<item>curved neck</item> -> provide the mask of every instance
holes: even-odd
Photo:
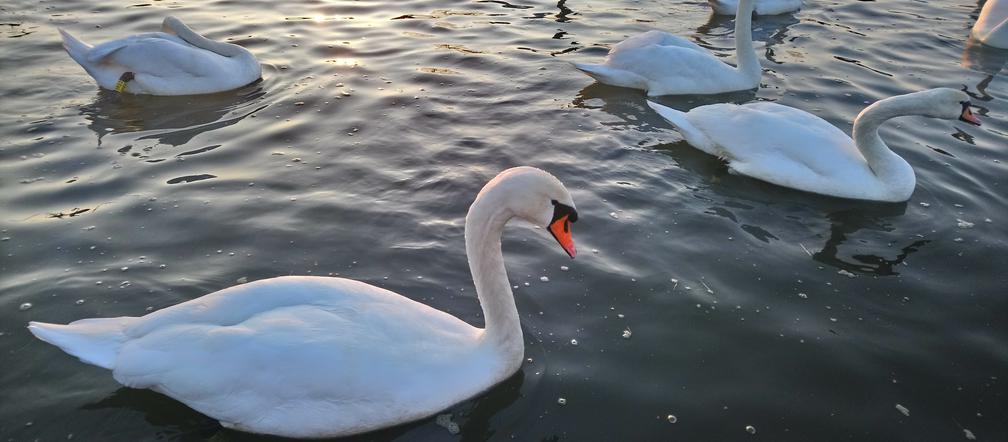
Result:
[[[758,59],[758,55],[753,47],[751,27],[752,23],[753,0],[739,0],[736,14],[734,35],[736,47],[736,55],[738,63],[737,70],[742,73],[751,77],[759,78],[761,73],[761,68]]]
[[[491,191],[482,193],[471,206],[466,217],[465,230],[466,252],[476,291],[485,319],[484,339],[504,353],[506,360],[520,364],[524,353],[524,345],[518,312],[505,269],[501,248],[501,236],[504,226],[513,215],[503,208],[500,196]]]
[[[889,149],[878,133],[878,129],[884,122],[894,117],[919,114],[923,111],[921,103],[912,96],[897,96],[881,100],[865,108],[855,119],[852,135],[856,146],[864,157],[868,165],[876,176],[883,180],[905,172],[910,166],[900,157]]]
[[[180,38],[196,47],[210,51],[222,56],[228,57],[251,56],[250,52],[240,46],[232,44],[219,42],[211,40],[197,33],[179,20],[172,18],[168,18],[163,22],[163,27],[174,33]]]

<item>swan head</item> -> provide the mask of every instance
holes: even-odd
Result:
[[[549,232],[571,258],[576,257],[576,248],[573,240],[571,224],[577,221],[578,215],[572,198],[568,190],[557,178],[545,171],[532,167],[523,166],[505,170],[490,181],[477,196],[476,201],[489,200],[512,216],[517,217],[538,226],[545,226]]]
[[[924,115],[929,117],[953,120],[957,119],[977,126],[982,125],[980,121],[972,112],[971,107],[970,96],[963,91],[947,88],[938,88],[907,95],[913,95],[920,94],[922,99],[921,102],[926,108]]]

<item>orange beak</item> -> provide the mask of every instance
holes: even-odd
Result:
[[[979,126],[981,125],[981,121],[973,114],[970,108],[970,103],[967,101],[961,102],[962,106],[962,112],[959,119],[966,122]]]
[[[548,229],[557,241],[570,257],[574,258],[577,254],[570,227],[569,215],[563,215],[555,220],[549,225]]]

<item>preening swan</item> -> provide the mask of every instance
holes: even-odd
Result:
[[[815,193],[845,198],[894,202],[906,201],[910,198],[916,183],[912,167],[902,158],[890,150],[878,135],[879,125],[897,116],[916,115],[947,119],[959,119],[979,126],[980,120],[971,113],[969,97],[966,93],[952,89],[938,88],[883,99],[865,108],[854,121],[853,139],[823,119],[798,109],[770,102],[757,102],[740,105],[722,103],[697,107],[685,113],[648,101],[648,105],[673,125],[691,145],[707,153],[725,159],[731,171],[783,186]]]
[[[220,421],[223,426],[249,432],[308,438],[350,435],[424,418],[477,394],[508,378],[522,366],[524,344],[518,314],[501,254],[501,234],[506,223],[515,216],[546,228],[572,258],[576,253],[570,226],[578,218],[571,196],[561,182],[543,170],[521,166],[502,172],[483,188],[470,207],[465,222],[466,253],[486,326],[478,329],[453,316],[384,289],[344,278],[295,276],[272,278],[232,287],[139,317],[84,319],[65,325],[30,322],[30,332],[85,362],[112,370],[114,378],[125,386],[156,390]]]
[[[774,15],[787,13],[796,11],[800,9],[802,5],[802,0],[755,0],[753,11],[758,15]],[[735,15],[739,4],[739,0],[707,0],[714,12],[720,15]]]
[[[999,48],[1008,49],[1008,0],[987,0],[983,7],[977,20],[972,29],[971,35],[978,40],[987,45]]]
[[[618,86],[645,90],[648,96],[680,94],[714,94],[758,88],[762,70],[752,44],[751,21],[752,0],[740,0],[735,21],[735,39],[738,68],[726,64],[709,51],[683,38],[662,31],[651,31],[627,39],[612,47],[603,64],[572,63],[576,68],[602,83]]]
[[[166,95],[182,95],[212,93],[235,89],[253,82],[261,77],[261,67],[255,57],[247,49],[234,44],[212,41],[196,33],[177,18],[169,16],[164,19],[161,32],[139,34],[93,46],[81,41],[62,29],[63,46],[71,57],[86,70],[102,88],[135,94]]]

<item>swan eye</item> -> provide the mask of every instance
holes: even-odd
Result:
[[[556,200],[551,200],[551,202],[554,207],[554,212],[551,224],[556,221],[566,216],[569,222],[576,222],[578,218],[577,211],[572,207],[565,204],[561,203]]]

